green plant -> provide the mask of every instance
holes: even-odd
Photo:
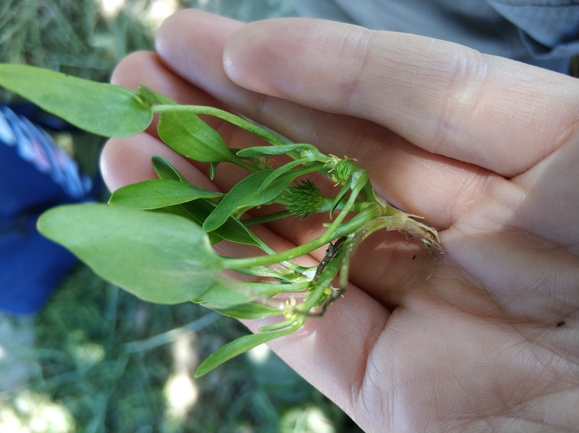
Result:
[[[87,131],[110,137],[127,137],[143,131],[149,126],[155,113],[159,113],[158,134],[166,144],[182,156],[211,164],[211,177],[221,162],[229,162],[247,170],[248,175],[226,193],[210,191],[191,184],[163,158],[156,156],[151,161],[159,178],[123,187],[113,193],[108,204],[62,206],[48,211],[39,220],[39,230],[47,237],[65,246],[104,278],[147,301],[170,304],[193,301],[226,315],[242,319],[280,318],[272,324],[263,327],[255,334],[244,336],[220,348],[200,365],[196,374],[203,375],[227,360],[260,344],[295,331],[311,316],[321,316],[327,308],[346,288],[350,259],[359,244],[377,230],[395,230],[419,239],[425,248],[442,252],[436,231],[381,199],[372,189],[367,172],[354,164],[352,159],[326,155],[310,144],[290,142],[261,126],[225,111],[210,107],[179,105],[167,97],[143,86],[136,91],[113,85],[93,82],[30,66],[0,64],[0,84]],[[314,213],[327,213],[329,220],[322,235],[300,246],[276,253],[249,229],[251,225],[293,216],[305,218]],[[220,135],[199,118],[199,114],[215,116],[246,130],[263,139],[267,145],[238,150],[230,149]],[[253,257],[235,258],[218,255],[211,246],[222,240],[259,247],[265,254]],[[315,173],[322,174],[341,186],[334,197],[325,197],[311,180],[303,177]],[[311,267],[298,266],[292,260],[327,245],[327,251],[319,265]],[[283,205],[286,209],[257,217],[245,217],[251,209],[272,204]],[[291,161],[277,168],[270,168],[269,158],[280,155],[288,155]],[[225,270],[254,277],[255,281],[244,282],[223,276]]]

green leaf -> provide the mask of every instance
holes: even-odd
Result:
[[[334,232],[336,231],[352,208],[361,191],[363,190],[369,181],[368,175],[366,171],[362,169],[357,169],[351,173],[349,180],[349,186],[351,193],[348,199],[342,208],[340,213],[328,228],[326,232],[323,236],[327,237],[331,237]],[[334,205],[338,205],[338,201],[334,201]]]
[[[209,176],[210,180],[214,181],[217,166],[218,164],[218,162],[212,162],[211,164],[210,162]]]
[[[249,245],[257,246],[263,249],[263,242],[256,236],[242,223],[233,217],[229,217],[220,227],[207,233],[213,233],[224,239],[228,240],[235,243]],[[207,218],[215,209],[217,205],[205,200],[199,200],[194,202],[184,203],[181,206],[188,212],[202,225]]]
[[[165,213],[134,210],[126,207],[92,204],[63,206],[51,209],[40,217],[38,224],[39,231],[48,238],[66,247],[102,277],[147,301],[168,304],[184,302],[200,296],[211,287],[215,279],[223,270],[223,260],[213,251],[206,235],[199,226],[181,217]]]
[[[259,345],[288,334],[295,331],[300,325],[286,328],[278,331],[272,332],[246,335],[235,340],[223,346],[203,361],[196,371],[194,376],[197,378],[203,376],[230,359],[247,351]]]
[[[319,163],[314,163],[300,169],[296,169],[283,174],[270,183],[268,187],[260,190],[262,184],[274,170],[270,169],[259,171],[251,174],[236,184],[219,203],[213,213],[208,217],[203,225],[204,230],[208,231],[213,231],[219,227],[232,215],[236,212],[245,209],[249,209],[272,201],[280,195],[294,179],[302,175],[314,172],[320,169],[323,164]]]
[[[223,225],[216,230],[208,233],[213,244],[223,239],[236,243],[257,246],[265,250],[263,242],[248,229],[245,225],[231,216]],[[206,219],[215,209],[216,205],[209,201],[205,200],[197,200],[187,203],[182,203],[181,208],[201,226]],[[155,170],[160,177],[166,179],[180,180],[182,182],[189,183],[173,166],[161,157],[153,156],[153,165]]]
[[[258,146],[246,148],[240,150],[236,153],[238,157],[249,157],[268,156],[284,154],[294,151],[301,151],[307,149],[317,153],[320,153],[315,146],[308,144],[287,144],[289,145],[269,146]]]
[[[153,115],[150,102],[144,99],[139,93],[123,87],[104,83],[98,83],[66,75],[58,72],[26,65],[8,64],[0,64],[0,85],[26,98],[51,113],[86,131],[96,134],[109,137],[125,137],[134,135],[146,129],[152,121]]]
[[[183,112],[162,112],[158,126],[159,136],[167,145],[180,154],[200,162],[209,162],[214,163],[226,161],[234,162],[238,159],[231,153],[222,137],[212,128],[193,113]],[[139,90],[147,100],[152,100],[162,105],[178,105],[175,101],[140,84]]]
[[[333,213],[334,211],[350,189],[350,185],[346,183],[341,189],[339,193],[335,197],[329,212],[329,216],[331,220],[333,217]]]
[[[237,271],[242,273],[248,275],[259,277],[264,277],[276,279],[282,281],[288,281],[288,279],[295,279],[295,277],[300,277],[300,275],[292,271],[288,271],[284,270],[280,271],[270,268],[266,266],[253,266],[248,268],[244,268]]]
[[[202,303],[209,308],[224,308],[247,303],[259,299],[265,299],[275,295],[289,290],[290,285],[285,285],[286,289],[280,284],[261,282],[245,282],[220,278],[214,282],[211,288],[192,301],[198,303]]]
[[[283,329],[287,328],[291,323],[291,319],[287,319],[287,320],[260,327],[259,330],[260,333],[265,332],[277,331]]]
[[[155,103],[166,104],[177,104],[168,97],[160,93],[156,92],[149,88],[143,85],[137,85],[139,93],[143,99],[147,100],[151,105]]]
[[[305,164],[311,161],[310,159],[299,159],[290,162],[276,169],[265,179],[260,187],[260,192],[263,192],[271,183],[284,174],[288,172],[297,166],[301,164]]]
[[[274,170],[270,169],[259,171],[251,174],[236,184],[220,202],[212,213],[205,221],[202,228],[207,231],[212,231],[217,229],[224,224],[231,215],[242,208],[258,206],[269,202],[277,197],[286,188],[296,175],[291,172],[281,176],[271,183],[267,189],[260,191],[260,188],[263,183]]]
[[[213,309],[230,307],[251,302],[256,299],[256,296],[251,296],[246,293],[240,293],[232,289],[220,282],[216,281],[210,288],[210,289],[198,297],[191,300],[194,302],[202,305],[207,308]]]
[[[182,217],[192,222],[197,225],[200,225],[199,221],[195,218],[180,205],[175,205],[156,209],[149,210],[151,212],[166,213]],[[213,245],[219,242],[223,239],[214,232],[209,232],[211,233],[206,233],[211,244]]]
[[[257,303],[247,303],[225,308],[213,308],[213,310],[221,314],[243,320],[253,320],[276,316],[283,314],[283,312],[278,309],[270,307]]]
[[[109,204],[126,206],[134,209],[147,210],[160,208],[188,202],[199,199],[209,199],[221,197],[222,193],[208,191],[180,181],[167,179],[152,179],[122,187],[113,192],[109,200]]]
[[[170,147],[178,153],[184,156],[200,162],[209,162],[213,163],[227,161],[235,163],[238,159],[230,152],[224,140],[215,130],[193,113],[181,112],[162,112],[160,115],[160,120],[158,124],[158,132],[161,139]],[[163,95],[148,89],[146,90],[156,97],[158,103],[165,105],[177,105],[174,101]],[[144,91],[145,87],[141,85],[140,90]]]
[[[159,156],[155,155],[152,158],[152,165],[155,171],[159,178],[164,179],[177,180],[182,182],[189,183],[185,177],[175,168],[167,161],[163,158]]]

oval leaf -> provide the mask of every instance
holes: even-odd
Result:
[[[125,137],[134,135],[146,129],[152,121],[153,115],[150,102],[141,97],[139,93],[123,87],[104,83],[99,83],[66,75],[55,71],[25,65],[9,64],[0,64],[0,85],[26,98],[51,113],[88,132],[108,137]]]
[[[50,210],[41,216],[38,223],[39,231],[48,238],[66,247],[103,278],[147,301],[166,304],[173,304],[188,301],[199,296],[209,289],[223,269],[222,260],[212,249],[206,235],[199,226],[181,217],[164,213],[133,210],[129,208],[99,204],[62,206]]]
[[[221,162],[226,161],[233,162],[237,160],[235,156],[231,154],[223,138],[212,128],[193,113],[179,112],[163,112],[160,116],[160,120],[158,124],[158,132],[161,139],[166,144],[178,153],[184,156],[200,162]]]
[[[171,148],[182,155],[200,162],[219,162],[228,161],[232,162],[238,159],[231,153],[222,137],[212,128],[195,114],[181,111],[182,112],[165,112],[161,113],[157,129],[160,137]],[[161,105],[179,105],[168,97],[140,84],[139,91],[147,101],[154,101]]]
[[[122,187],[113,192],[108,203],[115,205],[120,205],[142,210],[155,209],[188,202],[199,199],[208,199],[222,197],[223,193],[208,191],[180,181],[167,179],[152,179]]]

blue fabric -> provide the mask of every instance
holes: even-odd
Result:
[[[510,22],[518,28],[522,40],[534,58],[543,59],[566,58],[579,53],[579,1],[567,0],[541,0],[537,1],[523,0],[511,0],[507,1],[487,0],[490,5]]]
[[[63,248],[43,237],[36,229],[36,221],[42,212],[56,205],[86,200],[95,192],[91,180],[80,171],[75,161],[59,148],[43,130],[5,106],[0,106],[0,309],[11,313],[28,314],[33,313],[43,306],[61,279],[77,261],[75,257]]]
[[[579,54],[579,0],[356,0],[293,0],[297,11],[304,16],[330,19],[360,25],[370,29],[395,31],[415,34],[462,44],[484,53],[509,58],[559,72],[568,74],[570,69],[570,57]]]
[[[47,301],[61,280],[77,261],[75,257],[63,248],[40,235],[35,227],[38,214],[22,215],[15,224],[9,227],[3,227],[4,231],[0,233],[0,309],[11,313],[22,314],[31,314],[37,312]]]

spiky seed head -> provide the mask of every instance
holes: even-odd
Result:
[[[322,200],[319,188],[310,180],[297,181],[294,185],[289,186],[283,193],[282,198],[290,212],[303,218],[316,212],[321,205]]]

